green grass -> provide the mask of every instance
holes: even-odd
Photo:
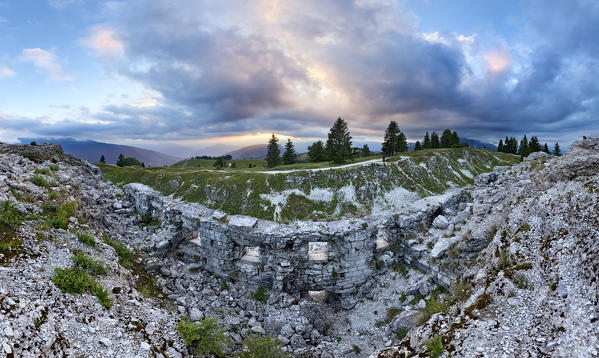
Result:
[[[119,264],[124,267],[130,269],[133,265],[133,251],[129,250],[126,246],[118,242],[119,241],[112,240],[105,234],[103,234],[103,242],[107,244],[112,247],[115,251],[119,259]]]
[[[13,202],[7,200],[3,202],[0,206],[0,232],[4,231],[13,230],[17,228],[21,225],[24,215],[18,210]]]
[[[96,243],[95,238],[86,231],[86,232],[81,233],[77,233],[77,235],[78,241],[79,241],[87,245],[92,247],[96,247],[97,244]]]
[[[461,148],[410,152],[390,158],[385,166],[375,163],[359,166],[321,171],[307,171],[303,169],[330,167],[330,163],[300,163],[278,167],[274,170],[300,170],[291,173],[271,174],[259,173],[266,168],[257,160],[255,169],[246,167],[252,160],[236,163],[236,169],[213,170],[211,161],[201,160],[188,161],[172,167],[137,168],[133,167],[122,168],[98,163],[107,179],[118,185],[136,182],[151,186],[165,195],[172,195],[189,202],[199,202],[213,209],[218,209],[230,214],[243,214],[259,218],[283,221],[314,219],[328,220],[344,215],[364,216],[368,214],[375,203],[383,198],[383,194],[401,186],[421,196],[426,196],[441,193],[450,187],[450,182],[458,186],[471,185],[473,181],[462,168],[475,175],[491,171],[495,165],[511,165],[520,161],[519,156],[482,150]],[[263,194],[284,193],[292,189],[297,190],[302,194],[292,194],[281,208],[281,217],[275,217],[275,206]],[[330,201],[318,201],[307,198],[314,189],[329,188],[333,193]],[[340,189],[349,184],[356,189],[356,203],[345,202]],[[357,161],[376,159],[375,157],[358,158]],[[199,163],[207,164],[198,167]]]
[[[45,187],[43,188],[49,187],[49,185],[47,181],[43,176],[38,174],[34,174],[30,179],[31,182],[36,185],[40,187]]]
[[[75,250],[75,256],[72,257],[73,263],[79,267],[95,275],[105,275],[108,273],[108,269],[105,263],[99,260],[96,260],[91,257],[86,255],[82,250]]]
[[[266,304],[267,301],[269,296],[265,292],[264,288],[262,287],[258,287],[258,288],[252,296],[254,300],[261,302],[265,304]]]
[[[112,307],[113,302],[108,296],[107,290],[96,280],[88,276],[88,273],[84,270],[78,267],[72,267],[68,268],[56,268],[53,278],[53,281],[56,286],[61,289],[62,292],[72,294],[82,294],[86,292],[90,292],[97,296],[99,302],[103,307],[108,308]]]
[[[49,169],[45,168],[37,168],[34,170],[34,174],[47,175],[50,173]]]
[[[68,226],[68,219],[73,216],[75,216],[75,211],[78,205],[77,201],[72,201],[57,206],[55,211],[49,211],[48,213],[50,214],[46,220],[47,227],[58,228],[66,229]]]

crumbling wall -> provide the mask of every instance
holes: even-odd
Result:
[[[420,251],[410,248],[406,238],[414,237],[423,226],[429,225],[439,213],[455,212],[468,198],[463,189],[452,189],[441,195],[425,198],[406,206],[397,212],[383,212],[361,218],[355,218],[324,222],[301,221],[285,224],[238,215],[227,215],[223,212],[212,210],[195,203],[186,203],[163,195],[144,185],[133,183],[125,186],[124,191],[140,215],[149,215],[161,221],[162,239],[154,245],[157,255],[175,254],[185,261],[194,263],[220,277],[235,279],[251,284],[282,291],[293,292],[323,291],[344,295],[348,295],[383,267],[389,267],[397,260],[415,262],[424,269],[438,275],[438,269],[429,266]],[[438,279],[443,283],[452,278],[444,274]]]

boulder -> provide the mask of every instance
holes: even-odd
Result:
[[[391,328],[394,333],[399,333],[402,328],[409,330],[415,326],[414,321],[419,312],[415,310],[408,310],[401,313],[393,319],[390,325]]]
[[[439,215],[434,219],[432,224],[435,228],[442,229],[442,230],[447,228],[449,225],[449,220],[443,215]]]

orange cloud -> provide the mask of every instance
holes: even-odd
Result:
[[[508,68],[511,64],[511,57],[508,53],[500,51],[496,51],[490,53],[485,56],[485,59],[490,70],[494,72],[499,72],[503,71]]]
[[[122,55],[124,47],[122,41],[118,38],[118,34],[112,29],[106,27],[98,26],[93,28],[92,28],[89,34],[86,38],[82,39],[82,43],[93,50],[93,51],[102,56],[109,56]]]

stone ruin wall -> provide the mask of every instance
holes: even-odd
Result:
[[[391,267],[399,260],[415,265],[431,274],[436,281],[446,287],[454,280],[454,276],[429,265],[425,247],[419,250],[407,244],[408,239],[414,239],[420,231],[430,226],[434,218],[443,213],[454,212],[465,207],[468,197],[464,189],[450,189],[444,194],[425,198],[408,205],[399,212],[384,212],[364,217],[325,222],[299,221],[287,225],[240,215],[227,215],[221,211],[209,209],[197,203],[187,203],[165,196],[142,184],[134,183],[125,186],[124,191],[128,200],[134,204],[138,213],[142,215],[149,214],[162,222],[161,227],[171,232],[167,239],[156,245],[156,255],[176,254],[184,261],[196,264],[222,278],[239,280],[248,284],[286,292],[299,292],[318,298],[328,294],[349,295],[376,273],[382,267]]]

